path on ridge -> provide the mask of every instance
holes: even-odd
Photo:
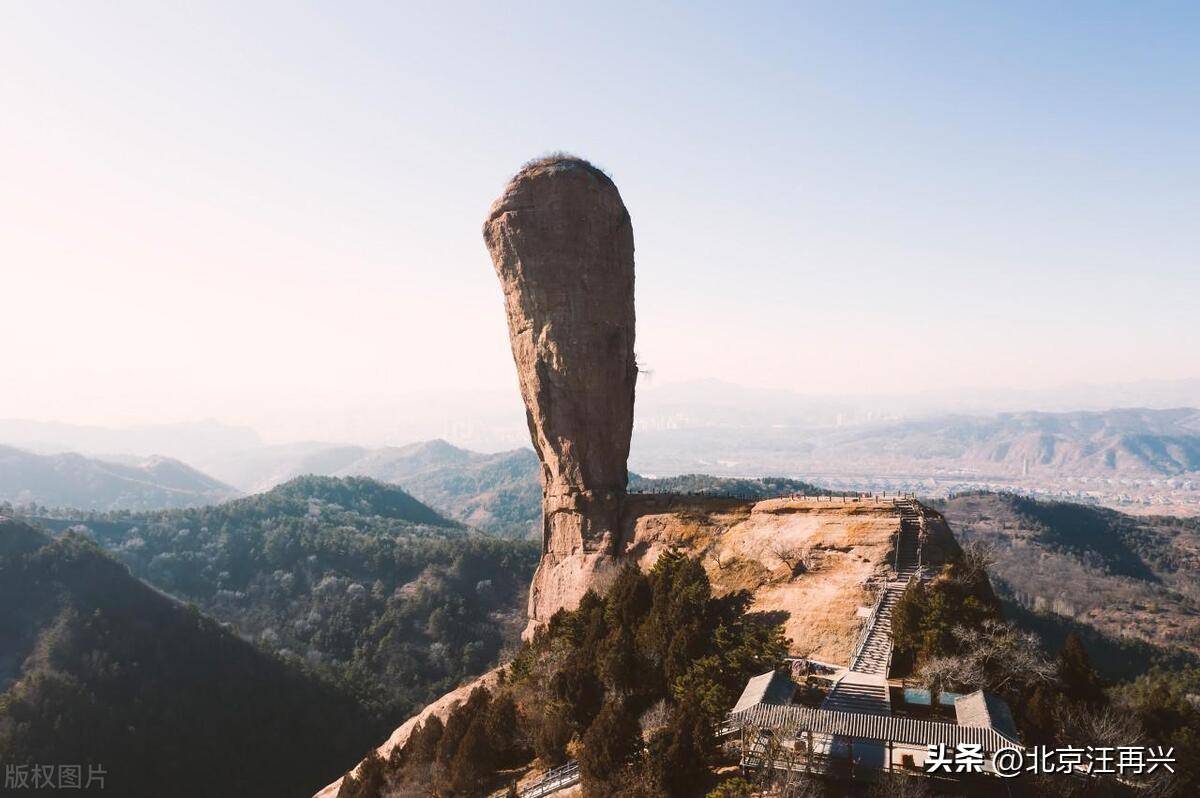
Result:
[[[892,612],[912,576],[923,578],[920,560],[919,539],[921,518],[916,502],[898,503],[900,514],[900,526],[893,577],[887,581],[870,618],[865,640],[855,653],[845,674],[839,679],[822,704],[823,709],[887,715],[891,713],[886,679],[892,652]]]

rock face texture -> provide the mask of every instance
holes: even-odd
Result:
[[[482,232],[503,289],[511,344],[533,444],[541,460],[543,489],[543,557],[530,590],[530,631],[561,607],[573,608],[588,587],[599,587],[615,569],[620,547],[620,519],[625,493],[637,370],[634,353],[634,246],[630,217],[612,180],[584,160],[563,156],[532,162],[515,175],[490,210]]]

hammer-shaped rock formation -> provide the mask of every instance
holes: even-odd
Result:
[[[585,161],[562,155],[529,163],[513,178],[491,208],[482,231],[504,293],[510,337],[532,441],[542,463],[543,499],[543,556],[529,593],[530,630],[546,620],[559,607],[573,608],[588,588],[598,586],[615,567],[620,544],[620,517],[626,486],[637,370],[634,353],[634,247],[630,217],[611,178]]]

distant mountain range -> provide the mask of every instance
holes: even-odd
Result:
[[[814,428],[951,416],[990,416],[1000,413],[1026,412],[1067,413],[1078,411],[1101,411],[1122,407],[1165,409],[1180,407],[1200,407],[1200,379],[1168,380],[1147,380],[1122,384],[1075,385],[1041,390],[1025,390],[945,388],[941,380],[931,381],[928,388],[917,393],[888,395],[826,395],[741,385],[719,380],[708,379],[671,383],[639,382],[635,423],[638,429],[730,426],[799,427]]]
[[[635,432],[630,468],[649,477],[699,473],[736,477],[758,477],[780,474],[821,483],[831,476],[865,477],[899,475],[915,486],[928,477],[1002,479],[1018,487],[1023,479],[1032,485],[1068,478],[1107,480],[1200,476],[1200,411],[1186,408],[1169,410],[1130,409],[1063,413],[1008,413],[991,416],[943,416],[929,419],[813,428],[753,425],[642,429]],[[397,484],[450,517],[486,530],[510,533],[535,526],[539,517],[539,466],[529,448],[493,454],[477,454],[438,440],[404,446],[375,448],[311,444],[265,447],[202,464],[208,471],[246,491],[262,490],[300,473],[367,477]]]
[[[1200,409],[1004,413],[990,416],[947,416],[835,426],[764,425],[761,415],[744,418],[739,426],[731,415],[710,426],[662,426],[635,430],[630,466],[633,471],[651,477],[698,473],[741,478],[781,475],[842,488],[919,490],[934,496],[978,486],[1057,493],[1064,482],[1110,484],[1089,498],[1092,487],[1075,485],[1079,498],[1112,503],[1128,481],[1174,479],[1200,508]],[[371,447],[314,442],[227,449],[225,444],[198,455],[193,468],[177,460],[115,455],[41,454],[0,446],[0,500],[93,509],[146,509],[191,506],[222,501],[239,493],[259,493],[300,475],[359,476],[399,485],[446,516],[492,533],[524,536],[536,528],[540,515],[539,463],[530,448],[484,454],[434,440],[400,446]],[[729,392],[716,392],[710,402],[721,407]],[[256,439],[233,432],[225,443]]]
[[[75,452],[111,460],[114,454],[139,457],[158,455],[173,457],[194,464],[222,452],[247,450],[263,445],[258,433],[247,427],[230,425],[211,420],[184,423],[107,427],[16,419],[0,419],[0,443],[44,454]]]
[[[540,518],[540,465],[530,448],[490,454],[477,453],[436,440],[395,447],[374,448],[314,443],[262,446],[202,459],[205,469],[230,481],[232,485],[176,460],[158,456],[145,458],[114,455],[104,459],[74,453],[40,454],[0,444],[0,501],[96,511],[169,509],[217,504],[245,493],[261,493],[301,475],[368,478],[400,486],[449,517],[486,531],[523,537],[530,533]]]
[[[475,463],[496,455],[485,455],[459,448],[439,439],[414,443],[402,446],[368,447],[343,444],[308,442],[263,446],[203,459],[196,463],[201,469],[250,493],[260,492],[297,476],[308,474],[335,476],[363,476],[387,482],[395,482],[440,468]]]
[[[13,503],[95,510],[134,510],[192,506],[216,503],[239,495],[239,491],[177,460],[156,456],[125,463],[97,459],[73,453],[43,455],[0,444],[0,500]]]
[[[403,446],[374,449],[306,444],[266,448],[254,453],[253,461],[259,470],[245,470],[248,460],[234,459],[219,474],[243,480],[250,490],[270,488],[278,480],[311,473],[342,477],[362,477],[402,486],[407,492],[453,519],[490,533],[522,537],[536,536],[541,520],[540,463],[530,448],[487,454],[460,449],[440,439]],[[667,478],[647,478],[630,472],[631,490],[691,492],[731,491],[746,495],[776,495],[781,492],[814,493],[818,488],[798,480],[780,479],[771,481],[711,477],[691,474]],[[256,484],[253,480],[265,473],[270,475]]]
[[[363,477],[402,486],[412,495],[454,519],[493,533],[526,535],[540,519],[540,465],[531,448],[485,454],[456,447],[441,439],[401,446],[372,448],[354,446],[306,443],[262,447],[205,461],[202,467],[250,493],[261,492],[302,474],[342,477]]]
[[[1173,476],[1200,470],[1200,411],[1193,409],[1155,410],[1129,409],[1098,412],[1046,413],[1007,413],[990,418],[952,417],[884,425],[878,428],[833,435],[825,447],[837,449],[843,458],[861,459],[869,454],[918,461],[927,460],[974,468],[983,473],[1022,474],[1047,470],[1059,475],[1114,476]]]
[[[818,428],[764,427],[758,426],[645,430],[635,433],[632,465],[641,472],[668,473],[697,470],[731,474],[812,474],[832,472],[929,474],[950,473],[1004,476],[1164,477],[1200,472],[1200,410],[1183,408],[1168,410],[1127,409],[1090,412],[1052,413],[1007,413],[991,416],[940,416],[928,419]]]

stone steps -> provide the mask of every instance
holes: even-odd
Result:
[[[850,667],[851,671],[885,676],[890,657],[892,644],[891,625],[892,610],[902,594],[906,584],[902,582],[889,582],[884,589],[884,593],[866,642]]]
[[[890,714],[890,707],[887,684],[881,676],[854,672],[848,672],[832,689],[822,704],[822,709],[856,713],[886,715]]]

